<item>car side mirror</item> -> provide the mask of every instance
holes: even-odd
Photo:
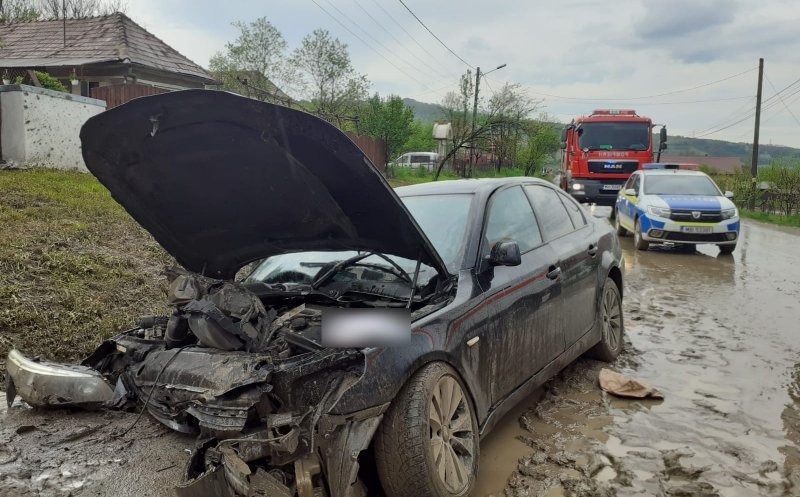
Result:
[[[562,150],[566,149],[567,143],[566,141],[562,140],[560,143],[560,147]]]
[[[493,266],[516,266],[521,264],[521,256],[519,247],[516,241],[510,240],[498,241],[492,246],[488,261]]]
[[[725,197],[729,199],[733,199],[734,197],[734,193],[731,191],[725,191],[724,194]]]
[[[624,190],[624,194],[630,196],[637,196],[637,193],[635,189],[631,188]]]

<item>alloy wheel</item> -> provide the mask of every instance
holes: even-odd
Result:
[[[622,331],[622,316],[620,308],[620,303],[618,294],[608,285],[604,291],[602,308],[603,326],[602,331],[603,335],[603,339],[610,349],[616,350],[620,346]]]
[[[434,466],[439,478],[448,491],[454,494],[458,494],[464,491],[470,483],[474,455],[475,443],[472,415],[468,405],[468,400],[458,382],[452,376],[446,375],[440,378],[434,389],[429,405],[430,442]]]

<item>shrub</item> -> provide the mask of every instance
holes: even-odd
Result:
[[[67,88],[57,79],[45,72],[35,71],[36,76],[42,88],[63,92],[68,92]]]

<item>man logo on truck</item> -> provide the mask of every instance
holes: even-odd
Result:
[[[592,115],[580,117],[572,121],[562,132],[561,141],[562,152],[560,178],[560,186],[578,201],[613,206],[616,200],[617,193],[634,170],[642,169],[643,165],[654,161],[654,154],[656,147],[658,156],[655,162],[659,162],[661,153],[666,147],[667,136],[665,127],[661,124],[659,144],[654,148],[652,135],[655,126],[650,118],[637,115],[634,110],[603,109],[593,111]]]

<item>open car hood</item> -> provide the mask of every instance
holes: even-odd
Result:
[[[347,136],[332,125],[308,113],[215,90],[187,90],[140,98],[88,119],[80,133],[85,164],[114,197],[187,270],[220,278],[230,278],[246,263],[280,253],[309,250],[357,250],[376,251],[415,260],[419,259],[445,276],[447,269],[430,243],[380,172]]]

